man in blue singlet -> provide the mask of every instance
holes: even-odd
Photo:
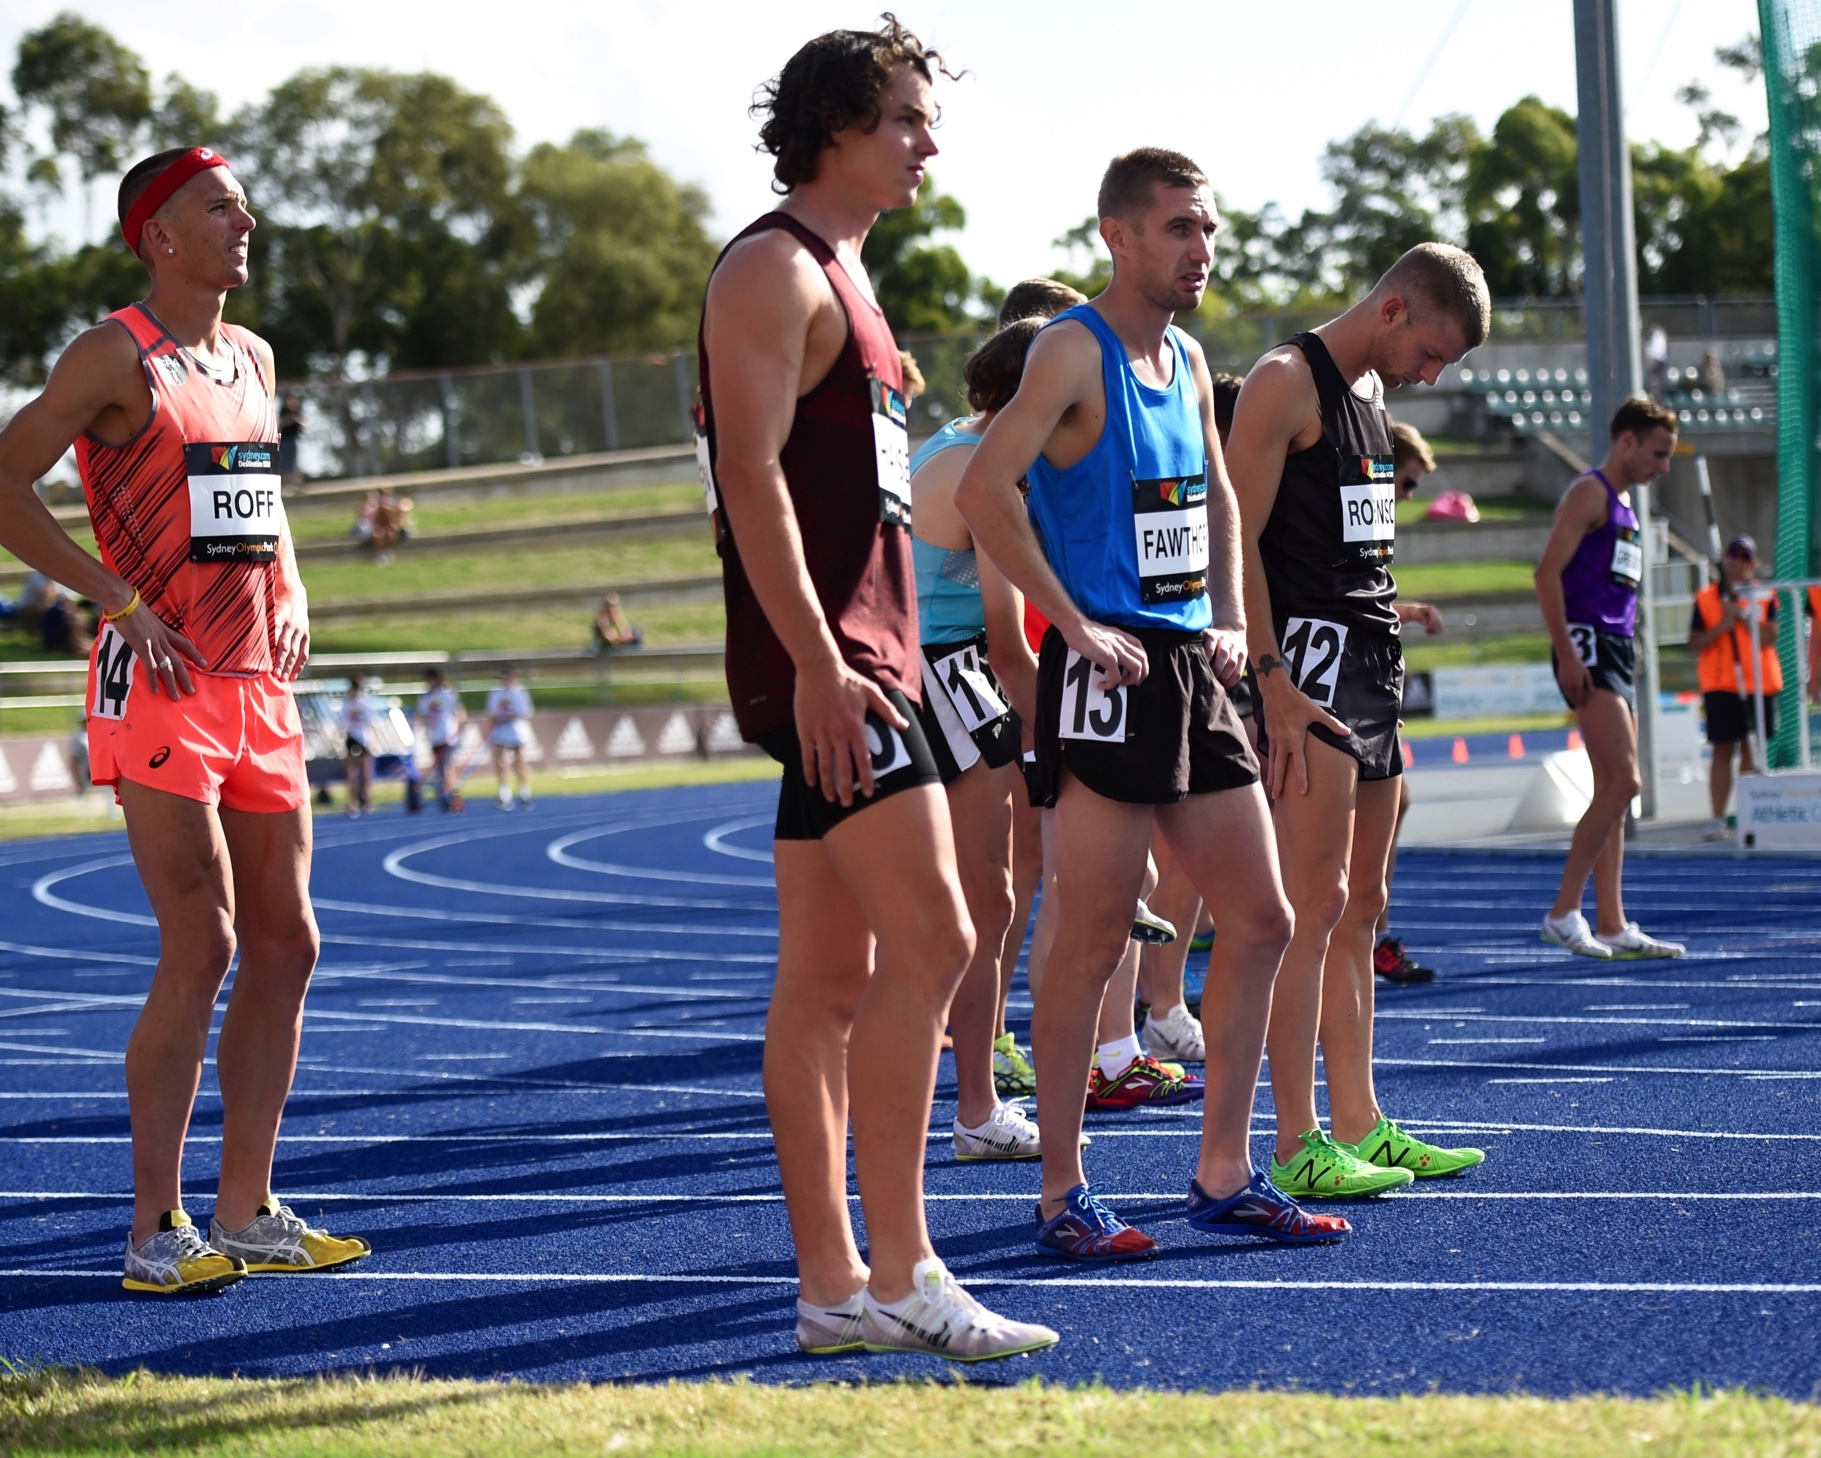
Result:
[[[1552,533],[1535,574],[1540,607],[1552,641],[1552,661],[1562,695],[1575,714],[1593,772],[1594,794],[1573,834],[1556,902],[1542,924],[1542,939],[1594,960],[1678,957],[1686,947],[1649,936],[1625,917],[1622,895],[1625,814],[1641,783],[1636,734],[1633,636],[1644,555],[1630,490],[1668,472],[1677,441],[1676,412],[1645,397],[1624,400],[1611,422],[1611,447],[1602,465],[1577,478],[1558,502]],[[1597,925],[1590,928],[1580,906],[1590,873],[1595,885]]]
[[[1093,1262],[1147,1257],[1157,1245],[1091,1194],[1081,1166],[1079,1089],[1086,1088],[1102,994],[1125,949],[1154,824],[1220,922],[1203,1001],[1221,1014],[1209,1019],[1202,1147],[1187,1206],[1193,1228],[1296,1242],[1335,1239],[1349,1232],[1346,1221],[1304,1213],[1252,1166],[1247,1138],[1274,976],[1291,931],[1256,762],[1226,691],[1243,669],[1244,638],[1235,509],[1214,424],[1212,379],[1199,346],[1170,324],[1175,312],[1196,307],[1206,287],[1217,220],[1207,176],[1186,156],[1149,147],[1113,159],[1099,189],[1099,231],[1114,260],[1113,280],[1099,298],[1062,313],[1033,343],[1020,387],[974,450],[955,495],[975,542],[1052,623],[1039,654],[1035,734],[1039,787],[1056,809],[1059,930],[1033,1021],[1033,1042],[1046,1096],[1040,1112],[1043,1182],[1036,1241],[1044,1253]],[[1029,476],[1029,514],[1016,483]]]

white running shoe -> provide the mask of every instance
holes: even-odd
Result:
[[[861,1350],[865,1347],[861,1332],[863,1301],[860,1293],[856,1293],[841,1307],[818,1307],[799,1298],[797,1304],[796,1342],[801,1350],[811,1355],[830,1355]]]
[[[993,1360],[1036,1351],[1058,1344],[1060,1335],[1049,1327],[1012,1321],[987,1310],[961,1287],[937,1257],[920,1260],[913,1270],[913,1293],[893,1311],[885,1310],[874,1298],[869,1288],[864,1295],[861,1331],[866,1349],[873,1353],[898,1352],[927,1354],[958,1362]]]
[[[1595,937],[1582,912],[1577,910],[1558,920],[1545,916],[1542,923],[1540,935],[1542,940],[1567,949],[1579,955],[1599,960],[1606,960],[1614,957],[1613,949]]]
[[[1147,1012],[1143,1030],[1143,1041],[1148,1052],[1157,1058],[1189,1062],[1206,1062],[1205,1042],[1202,1023],[1179,1003],[1160,1024]]]
[[[1038,1126],[1026,1115],[1021,1098],[996,1104],[988,1120],[973,1129],[966,1126],[957,1118],[953,1124],[953,1147],[957,1159],[965,1162],[980,1161],[1020,1161],[1035,1160],[1041,1157]]]
[[[1703,841],[1714,842],[1727,840],[1731,838],[1731,831],[1724,818],[1712,818],[1707,824],[1703,831]]]
[[[1646,959],[1679,957],[1687,951],[1686,945],[1655,938],[1642,932],[1636,921],[1628,923],[1618,935],[1597,938],[1610,949],[1610,955],[1615,959]]]

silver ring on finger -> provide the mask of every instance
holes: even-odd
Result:
[[[157,660],[156,667],[159,671],[171,671],[174,667],[174,660],[168,657]]]

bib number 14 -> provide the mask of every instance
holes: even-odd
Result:
[[[1106,742],[1122,742],[1128,737],[1127,688],[1123,686],[1108,688],[1097,682],[1101,675],[1097,666],[1070,647],[1066,661],[1063,681],[1059,734],[1060,738]]]
[[[133,680],[136,655],[112,624],[104,624],[97,640],[94,676],[94,696],[90,706],[91,717],[117,721],[123,719]]]

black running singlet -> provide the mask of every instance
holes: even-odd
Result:
[[[1394,555],[1395,488],[1392,450],[1382,385],[1376,374],[1367,374],[1372,394],[1363,398],[1348,386],[1319,336],[1301,332],[1287,341],[1306,356],[1318,394],[1323,438],[1286,458],[1276,502],[1258,541],[1275,621],[1280,636],[1286,620],[1322,620],[1372,632],[1398,634],[1398,620],[1392,605],[1397,591],[1388,569]]]

